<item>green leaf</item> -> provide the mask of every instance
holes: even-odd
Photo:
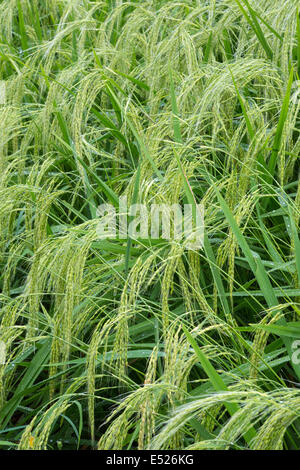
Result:
[[[20,0],[17,0],[18,13],[19,21],[19,29],[21,40],[22,49],[24,53],[27,51],[28,47],[28,40],[25,27],[23,11],[22,7],[21,2]]]
[[[140,177],[141,169],[141,165],[140,163],[137,169],[134,188],[132,201],[132,205],[136,204],[138,200],[139,193]],[[130,233],[128,233],[128,239],[126,251],[125,264],[125,275],[127,276],[128,272],[130,256],[132,244],[132,238]],[[129,219],[129,223],[134,219],[130,215]]]
[[[275,325],[251,324],[252,328],[255,329],[261,329],[270,333],[272,333],[281,337],[288,337],[296,339],[300,338],[300,322],[289,322],[285,324],[287,325]]]
[[[184,325],[182,325],[183,330],[189,342],[193,348],[198,358],[200,363],[212,384],[216,391],[228,391],[228,388],[225,383],[217,372],[212,365],[209,360],[201,350],[193,337]],[[225,402],[224,404],[231,416],[233,416],[239,409],[238,404]],[[256,434],[255,430],[252,427],[244,436],[246,442],[249,444]]]
[[[244,3],[247,5],[250,16],[249,15],[245,9],[241,4],[239,0],[235,0],[241,11],[248,23],[250,25],[262,46],[266,53],[267,57],[271,60],[273,59],[273,53],[268,43],[258,22],[256,18],[253,10],[250,6],[247,0],[244,0]]]
[[[171,94],[172,112],[173,130],[175,142],[179,143],[177,144],[182,144],[183,142],[180,127],[179,115],[176,98],[173,79],[171,68],[169,66],[169,73],[171,89]]]
[[[274,176],[275,170],[277,162],[278,153],[280,149],[281,141],[284,127],[287,117],[289,107],[291,91],[293,80],[294,71],[292,66],[290,73],[286,93],[283,102],[274,140],[273,148],[270,159],[269,166],[269,172],[273,178]]]
[[[237,224],[235,219],[232,213],[216,186],[212,183],[214,187],[216,194],[222,209],[237,240],[239,245],[243,251],[251,269],[256,278],[259,285],[263,293],[269,308],[273,308],[279,305],[269,278],[261,261],[260,257],[257,253],[253,254],[249,247],[245,238]],[[290,358],[292,358],[292,342],[283,337],[283,342],[287,348]],[[300,365],[292,363],[296,374],[300,380]],[[281,318],[278,323],[282,325],[286,323],[285,319]],[[276,309],[274,309],[272,313],[276,314]]]
[[[297,6],[297,13],[296,11],[297,19],[297,27],[296,34],[297,52],[297,58],[298,68],[297,66],[298,74],[298,81],[300,78],[300,20],[299,13],[299,9]]]
[[[15,411],[21,402],[23,398],[26,394],[26,390],[33,384],[36,379],[40,374],[47,362],[50,352],[51,342],[50,338],[46,340],[45,339],[44,343],[34,356],[24,376],[16,389],[12,398],[5,404],[0,413],[0,419],[1,425],[4,429],[9,422]]]

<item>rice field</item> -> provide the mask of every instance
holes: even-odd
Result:
[[[0,4],[0,446],[1,450],[173,450],[300,450],[300,167],[300,19],[297,0],[3,0]],[[189,204],[204,209],[205,226],[202,246],[189,250],[182,239],[145,236],[99,237],[99,205],[110,204],[119,215],[121,198],[150,210],[153,204],[169,206]]]

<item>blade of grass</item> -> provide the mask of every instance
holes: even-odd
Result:
[[[114,69],[115,70],[110,70],[114,73],[126,78],[134,84],[143,89],[149,92],[150,88],[147,84],[142,81],[135,78],[130,75],[124,73],[118,70]]]
[[[230,316],[230,310],[228,301],[226,297],[225,291],[220,273],[220,270],[216,262],[215,256],[208,237],[206,233],[204,233],[204,249],[211,271],[220,299],[223,308],[226,316]],[[173,116],[173,131],[175,140],[179,145],[182,141],[180,126],[180,123],[178,117],[178,110],[172,77],[171,73],[170,74],[171,83],[171,96]],[[197,205],[195,197],[187,177],[182,166],[179,156],[174,148],[175,156],[177,160],[180,171],[183,177],[186,197],[193,209],[192,214],[195,222],[196,218]]]
[[[1,425],[4,429],[8,424],[15,411],[19,405],[26,391],[34,382],[40,373],[46,363],[49,356],[51,344],[51,340],[47,339],[42,346],[35,355],[32,360],[23,378],[16,389],[14,394],[12,398],[5,404],[0,413],[0,419]]]
[[[263,293],[269,308],[274,309],[273,313],[275,314],[277,310],[273,307],[278,307],[278,301],[267,273],[261,261],[260,256],[256,253],[254,257],[245,238],[237,224],[233,215],[227,204],[221,195],[217,187],[212,183],[211,183],[214,187],[218,200],[228,222],[237,240],[239,245],[243,251],[251,269],[256,278],[259,285]],[[283,341],[291,359],[292,357],[292,342],[283,337]],[[295,364],[292,362],[296,375],[300,380],[300,365]],[[278,322],[278,324],[286,324],[285,318],[281,318]]]
[[[278,153],[280,149],[280,147],[283,131],[287,116],[289,107],[291,91],[293,80],[294,74],[293,67],[291,67],[287,88],[285,96],[283,102],[274,140],[273,148],[270,159],[269,164],[269,172],[273,179],[274,175],[277,162]]]
[[[42,42],[43,40],[43,35],[41,26],[41,22],[39,12],[39,10],[37,6],[36,1],[33,1],[32,4],[33,18],[33,22],[36,33],[39,41]]]
[[[57,117],[59,124],[61,130],[65,141],[68,145],[71,150],[78,167],[79,158],[75,149],[71,138],[68,129],[65,119],[61,112],[58,108],[56,103],[54,100],[55,113]],[[86,193],[88,203],[91,216],[94,218],[96,217],[96,211],[97,205],[94,198],[93,194],[93,190],[86,172],[84,166],[83,170]],[[81,160],[82,163],[82,159]]]
[[[229,61],[233,59],[233,54],[230,39],[229,33],[227,29],[225,28],[224,27],[223,34],[224,49],[225,51],[227,60]]]
[[[113,90],[113,87],[117,87],[126,97],[126,94],[116,82],[110,78],[106,76],[102,70],[101,64],[98,59],[97,64],[101,70],[103,78],[107,81],[106,87],[110,95],[113,99],[115,104],[119,107],[120,113],[124,115],[124,119],[125,119],[133,134],[139,146],[141,151],[149,161],[159,181],[163,181],[163,177],[160,171],[152,158],[150,153],[142,138],[140,136],[132,121],[129,117],[127,113],[124,114],[124,111],[120,102]],[[95,57],[98,56],[94,53]]]
[[[267,57],[271,60],[273,59],[273,53],[262,31],[260,26],[257,21],[254,14],[252,12],[250,8],[249,12],[253,20],[252,22],[250,17],[243,6],[241,4],[239,0],[234,0],[237,4],[243,15],[254,32],[266,53]],[[245,0],[246,6],[247,4]]]
[[[178,144],[182,144],[184,142],[183,141],[180,128],[179,113],[177,103],[175,92],[174,83],[171,68],[169,64],[170,91],[171,95],[172,113],[172,119],[173,127],[174,139]]]
[[[253,9],[249,4],[249,7],[248,7],[255,16],[260,19],[261,22],[277,37],[281,42],[283,41],[283,37],[260,15],[257,11],[253,10]]]
[[[97,182],[112,204],[117,208],[119,204],[119,198],[117,194],[95,173],[97,172],[92,171],[92,170],[77,154],[77,158],[81,165],[83,166],[87,173],[89,173]]]
[[[300,20],[299,13],[299,9],[297,6],[297,13],[296,11],[297,19],[297,30],[296,34],[297,52],[297,62],[298,68],[297,66],[298,74],[298,81],[300,78]]]
[[[258,13],[252,8],[248,1],[249,0],[242,0],[246,5],[250,14],[254,24],[258,33],[265,45],[266,51],[268,50],[269,52],[270,59],[274,58],[273,57],[273,53],[266,39],[258,21],[257,22],[257,17],[259,17]],[[282,39],[278,33],[276,33],[276,31],[271,28],[266,21],[262,22],[280,39]]]
[[[142,152],[150,163],[152,167],[154,172],[159,180],[159,181],[163,181],[163,177],[160,171],[152,158],[148,149],[143,140],[140,136],[133,123],[129,117],[126,112],[124,117],[137,141],[140,148]],[[116,103],[118,103],[120,109],[122,109],[122,107],[117,97],[109,84],[107,86]]]
[[[295,339],[300,338],[300,322],[289,322],[285,325],[268,325],[256,324],[250,325],[255,329],[259,329],[272,333],[281,337],[288,337],[293,338]]]
[[[251,141],[255,139],[255,132],[251,123],[250,119],[248,115],[244,101],[240,93],[231,70],[229,66],[229,71],[231,75],[232,79],[238,98],[242,111],[246,124],[246,125],[250,140]],[[267,183],[270,183],[270,175],[267,169],[267,167],[265,161],[260,151],[257,156],[258,168],[262,175],[262,179]]]
[[[141,168],[141,164],[139,164],[136,175],[134,188],[132,201],[132,205],[136,204],[138,200],[139,191],[140,177]],[[125,260],[125,276],[129,275],[128,274],[129,263],[132,244],[132,240],[131,233],[128,233],[128,238],[126,251]],[[133,218],[134,217],[129,216],[129,225]]]
[[[21,1],[19,0],[17,2],[18,13],[19,23],[19,30],[21,41],[21,43],[22,49],[25,55],[28,48],[28,40],[25,27],[23,11],[21,3]]]
[[[294,245],[295,254],[296,264],[298,279],[298,284],[300,281],[300,242],[297,229],[292,212],[292,210],[290,206],[288,206],[289,212],[289,216],[291,227],[291,235]]]
[[[212,47],[213,32],[211,31],[209,35],[208,40],[206,45],[203,59],[203,63],[208,63],[209,58]]]
[[[183,324],[182,326],[183,330],[186,336],[188,341],[193,348],[196,354],[203,369],[207,375],[210,381],[217,392],[228,391],[228,388],[225,383],[221,377],[215,369],[209,360],[202,351],[191,334]],[[225,402],[224,404],[228,411],[231,416],[233,416],[240,409],[238,405],[234,403]],[[250,428],[244,435],[245,441],[249,444],[256,434],[254,428]]]

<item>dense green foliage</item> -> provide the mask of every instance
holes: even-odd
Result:
[[[0,5],[0,277],[0,332],[2,364],[0,368],[0,448],[5,449],[175,449],[299,449],[300,445],[300,302],[300,186],[299,182],[300,26],[296,0],[132,0],[1,0]],[[178,241],[130,240],[98,240],[96,207],[106,201],[118,207],[119,198],[125,195],[133,202],[174,204],[192,201],[205,204],[205,249],[191,251]]]

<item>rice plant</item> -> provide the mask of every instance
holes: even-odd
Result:
[[[300,181],[299,176],[300,124],[300,21],[298,0],[130,0],[2,0],[0,4],[0,259],[0,448],[33,450],[70,449],[186,449],[195,450],[212,449],[291,450],[300,448]],[[98,239],[98,206],[107,202],[117,209],[123,196],[132,204],[203,204],[205,215],[204,247],[192,250],[176,239],[133,238]]]

